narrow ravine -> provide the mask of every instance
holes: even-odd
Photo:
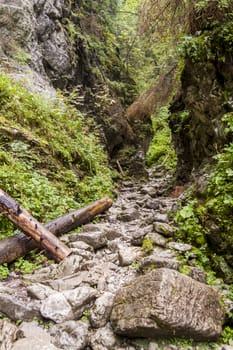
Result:
[[[100,218],[100,222],[84,225],[80,232],[72,233],[61,238],[72,248],[73,254],[60,264],[54,264],[37,271],[33,274],[21,276],[12,273],[8,280],[0,282],[0,312],[7,317],[0,320],[0,336],[1,350],[54,349],[79,350],[85,349],[100,350],[128,350],[183,349],[179,342],[171,342],[164,337],[159,340],[149,339],[142,331],[141,336],[147,338],[141,341],[137,336],[132,338],[116,335],[110,322],[111,314],[116,294],[126,282],[133,280],[139,276],[145,276],[152,270],[163,268],[170,271],[179,270],[181,262],[178,256],[183,252],[191,250],[191,245],[174,242],[174,227],[169,218],[169,213],[178,200],[170,195],[172,178],[162,168],[158,167],[150,171],[148,182],[141,182],[125,181],[120,185],[118,197],[108,212]],[[193,267],[189,272],[193,278],[205,282],[205,273]],[[189,349],[201,349],[200,345],[194,346],[190,345]],[[230,349],[219,345],[218,349]],[[209,349],[208,345],[203,345],[203,349]]]

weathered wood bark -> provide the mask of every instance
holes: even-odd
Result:
[[[56,236],[59,236],[72,230],[83,224],[90,222],[97,214],[101,214],[111,207],[112,203],[112,199],[105,197],[101,199],[91,203],[83,208],[73,211],[61,217],[55,219],[45,224],[45,227]],[[5,262],[9,263],[20,257],[24,256],[32,250],[38,247],[38,244],[33,240],[20,232],[11,237],[4,239],[0,241],[0,264],[5,263]]]
[[[32,238],[43,248],[47,250],[56,261],[61,261],[71,253],[71,250],[62,242],[54,235],[43,225],[38,221],[34,218],[13,199],[7,194],[2,190],[0,188],[0,212],[10,220],[26,234]]]

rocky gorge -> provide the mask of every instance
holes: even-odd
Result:
[[[22,275],[16,264],[0,266],[0,350],[64,349],[69,350],[203,350],[207,349],[232,350],[233,289],[232,236],[233,177],[232,118],[232,1],[197,1],[197,6],[191,1],[142,1],[148,8],[146,23],[155,20],[157,14],[152,12],[163,3],[171,11],[168,16],[185,8],[191,25],[178,49],[180,58],[162,56],[162,67],[157,66],[163,47],[157,38],[148,39],[148,46],[139,47],[130,30],[124,32],[124,24],[117,10],[126,1],[106,0],[101,1],[69,0],[0,0],[0,186],[20,202],[43,223],[106,195],[115,196],[113,206],[94,223],[85,225],[60,239],[73,251],[71,255],[59,264],[42,259],[42,268]],[[140,63],[146,57],[153,58],[152,71],[142,64],[144,76],[151,72],[154,84],[138,98],[136,84]],[[157,166],[147,170],[144,159],[154,132],[159,136],[155,150]],[[0,216],[0,239],[14,234],[14,227]],[[176,166],[170,159],[171,134],[178,161]],[[159,106],[166,106],[165,120],[160,121]],[[135,15],[136,7],[128,7],[125,12]],[[43,252],[36,252],[33,259],[42,258]],[[116,28],[116,17],[122,31]],[[153,124],[153,118],[158,121],[156,129]]]
[[[54,264],[27,275],[22,276],[12,273],[7,280],[0,282],[0,313],[6,317],[0,320],[1,337],[1,350],[51,349],[134,350],[147,350],[156,349],[173,350],[186,348],[177,338],[191,339],[188,349],[211,349],[231,350],[231,346],[215,344],[221,332],[225,312],[232,308],[232,303],[225,297],[225,310],[219,297],[226,295],[226,289],[217,285],[213,287],[206,285],[206,273],[195,266],[195,253],[190,261],[186,263],[186,274],[181,257],[192,250],[193,246],[174,241],[174,225],[169,214],[176,204],[178,199],[169,194],[171,178],[160,167],[151,171],[149,182],[122,182],[117,200],[107,213],[102,215],[98,223],[84,225],[80,231],[65,235],[62,239],[72,250],[72,255],[59,264]]]

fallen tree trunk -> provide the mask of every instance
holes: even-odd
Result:
[[[71,253],[71,250],[62,242],[54,235],[43,225],[41,223],[31,216],[29,212],[24,209],[12,198],[2,190],[0,188],[0,213],[7,217],[11,221],[18,227],[27,235],[35,241],[43,248],[47,250],[56,261],[61,261]]]
[[[83,208],[73,211],[61,217],[55,219],[49,222],[44,225],[47,229],[55,235],[59,236],[68,232],[76,228],[81,225],[89,222],[97,215],[102,213],[111,207],[112,203],[112,199],[106,197],[91,203]],[[32,250],[38,248],[38,244],[33,240],[20,232],[11,237],[1,240],[0,241],[0,264],[9,263],[20,257],[24,256]]]

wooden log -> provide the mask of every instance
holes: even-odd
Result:
[[[0,212],[4,215],[18,227],[26,234],[35,240],[42,248],[47,250],[56,261],[61,261],[71,253],[71,250],[62,242],[54,235],[43,225],[38,221],[34,218],[13,199],[7,194],[2,190],[0,188]]]
[[[68,213],[61,217],[55,219],[45,224],[45,227],[56,236],[59,236],[68,232],[76,228],[81,225],[85,224],[91,221],[95,216],[104,212],[111,207],[112,203],[112,199],[105,197],[79,209]],[[15,260],[20,257],[24,256],[32,250],[38,248],[38,244],[33,240],[25,235],[21,231],[13,236],[0,240],[0,264],[9,263]]]

